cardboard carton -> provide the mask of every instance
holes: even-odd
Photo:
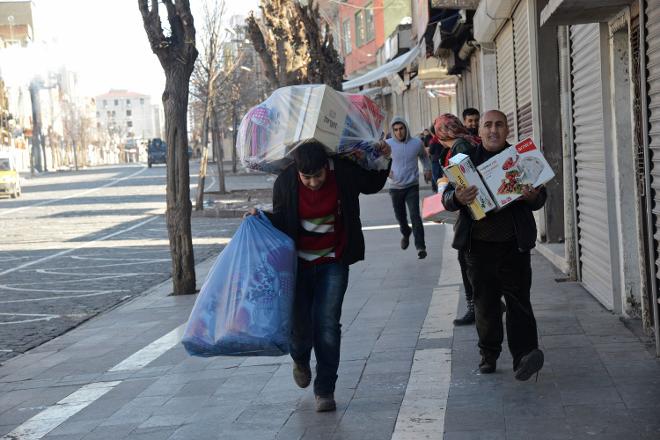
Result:
[[[496,208],[496,206],[489,194],[487,189],[473,164],[468,156],[461,153],[453,156],[449,161],[449,165],[444,170],[446,175],[451,183],[456,187],[464,187],[475,186],[478,190],[478,194],[476,198],[468,207],[471,214],[474,220],[479,220],[485,217],[486,213]]]
[[[348,106],[345,98],[328,86],[319,87],[289,87],[282,90],[288,106],[287,111],[280,112],[275,131],[272,135],[275,143],[291,147],[303,141],[313,139],[323,144],[330,153],[335,153],[339,144],[348,114]]]
[[[531,186],[535,188],[551,180],[555,175],[553,171],[539,149],[532,140],[528,138],[514,146],[509,147],[497,155],[477,167],[498,208],[501,208],[511,203],[520,197],[525,186]]]

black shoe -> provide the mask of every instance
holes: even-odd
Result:
[[[400,245],[402,250],[404,250],[408,248],[409,246],[409,240],[410,234],[408,235],[404,235],[401,240]]]
[[[427,253],[426,250],[423,249],[418,251],[418,259],[423,259],[427,257]]]
[[[294,361],[293,364],[293,377],[296,384],[301,388],[306,388],[311,382],[312,375],[309,363],[303,364],[298,363]]]
[[[319,395],[315,395],[316,407],[316,412],[321,412],[336,411],[336,403],[334,399],[334,394],[333,394],[323,396]]]
[[[492,359],[488,358],[482,356],[482,358],[479,364],[479,370],[481,374],[491,374],[495,372],[496,370],[496,359]]]
[[[453,322],[454,324],[459,326],[464,325],[469,325],[475,323],[475,315],[474,310],[468,310],[463,317],[455,319]]]
[[[542,351],[538,349],[534,349],[524,356],[521,359],[515,371],[515,378],[521,381],[525,381],[529,379],[536,373],[538,378],[538,371],[540,371],[544,363],[544,355]]]

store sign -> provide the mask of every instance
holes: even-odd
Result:
[[[433,9],[440,8],[461,9],[476,10],[479,4],[479,0],[431,0],[431,5]]]

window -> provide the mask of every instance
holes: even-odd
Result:
[[[116,112],[114,110],[111,112],[111,116],[114,117],[116,116]]]
[[[370,3],[365,6],[365,24],[366,42],[369,42],[375,39],[374,18],[373,5],[374,4]]]
[[[362,9],[355,14],[355,24],[356,42],[356,46],[359,47],[364,44],[366,39],[364,21],[364,15]]]
[[[127,121],[127,123],[126,123],[129,128],[133,126],[133,125],[132,121]]]
[[[342,39],[343,37],[344,55],[350,54],[352,49],[351,34],[351,26],[350,19],[348,19],[343,22],[342,28],[343,26],[343,34]]]
[[[131,105],[131,100],[129,99],[126,100],[126,105],[129,106]]]
[[[144,105],[144,98],[140,98],[140,104],[143,105]]]
[[[100,116],[100,112],[97,111],[96,113],[96,117],[99,118]]]
[[[114,100],[114,105],[117,106],[119,105],[119,100],[117,99]]]
[[[107,111],[107,117],[110,117],[112,113],[110,112],[112,111]]]
[[[132,111],[130,110],[126,110],[126,116],[128,117],[132,116]]]
[[[107,107],[107,100],[103,99],[105,100],[102,101],[103,103],[104,108]]]

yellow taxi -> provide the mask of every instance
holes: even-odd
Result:
[[[14,162],[11,157],[0,153],[0,194],[10,195],[13,199],[21,195],[20,178]]]

